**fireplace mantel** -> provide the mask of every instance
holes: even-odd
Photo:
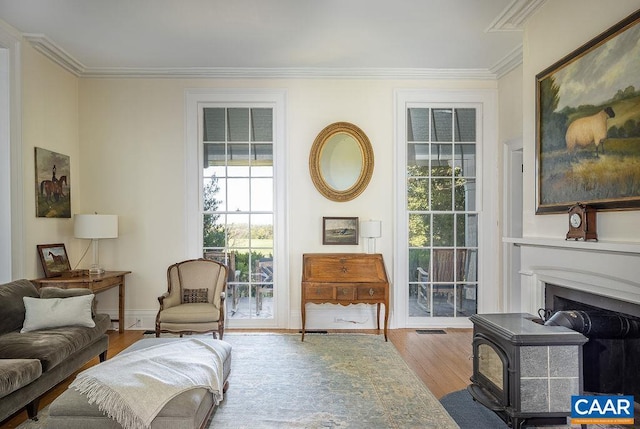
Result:
[[[526,237],[522,238],[504,238],[503,243],[520,247],[520,284],[510,284],[511,293],[520,298],[520,307],[509,310],[536,314],[537,310],[544,306],[544,286],[548,283],[584,291],[603,296],[633,303],[640,304],[640,277],[638,269],[640,265],[640,243],[627,242],[587,241],[589,242],[539,237]]]
[[[640,255],[640,243],[630,242],[598,241],[587,241],[567,240],[543,237],[503,237],[503,243],[510,243],[520,247],[528,246],[535,247],[558,248],[589,252],[610,253],[619,253],[636,255]]]

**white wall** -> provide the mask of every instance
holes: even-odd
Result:
[[[608,2],[597,0],[564,0],[562,1],[548,1],[527,21],[524,33],[523,60],[524,83],[523,88],[524,115],[523,124],[524,148],[524,236],[559,238],[563,240],[567,230],[567,218],[565,214],[535,215],[535,76],[554,63],[640,8],[640,0],[619,0]],[[626,211],[624,212],[598,212],[598,236],[601,241],[640,241],[640,230],[637,226],[640,219],[640,211]]]
[[[72,192],[72,213],[75,213],[81,184],[79,171],[78,140],[78,79],[31,48],[28,44],[22,43],[22,149],[23,214],[24,255],[16,256],[24,259],[24,276],[30,278],[42,277],[44,275],[36,250],[37,244],[65,243],[72,267],[79,259],[78,243],[73,239],[73,224],[71,218],[36,218],[36,196],[34,148],[39,147],[70,156],[70,173],[69,182]]]
[[[516,139],[522,138],[523,122],[523,106],[521,94],[523,90],[523,70],[522,66],[518,66],[508,73],[501,77],[498,81],[499,122],[499,139],[501,143],[507,142]]]
[[[127,277],[127,312],[155,316],[158,295],[166,290],[166,267],[186,255],[184,229],[185,89],[210,87],[233,88],[278,88],[287,90],[286,131],[289,151],[288,156],[289,246],[290,328],[298,327],[300,316],[300,287],[302,254],[308,252],[365,252],[365,242],[358,246],[323,246],[321,236],[322,216],[356,216],[362,219],[378,219],[382,221],[382,238],[378,239],[377,250],[384,254],[390,279],[393,275],[393,135],[393,91],[397,88],[496,88],[493,81],[445,81],[284,79],[280,80],[231,80],[129,79],[80,79],[79,142],[81,185],[79,211],[114,213],[120,215],[120,237],[115,240],[103,240],[100,245],[101,264],[108,269],[131,270],[132,274]],[[309,176],[308,165],[309,151],[317,134],[328,124],[337,121],[349,121],[363,129],[370,139],[375,155],[374,173],[368,188],[356,200],[340,203],[329,201],[317,192]],[[100,307],[110,310],[118,307],[116,290],[100,294]],[[308,327],[312,329],[317,322],[309,311]]]

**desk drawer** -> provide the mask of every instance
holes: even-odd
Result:
[[[385,299],[385,286],[361,286],[357,288],[357,300],[375,300],[377,301]]]
[[[350,301],[354,300],[355,296],[355,288],[351,286],[343,286],[340,285],[336,286],[336,299],[342,301]]]
[[[334,294],[333,296],[334,286],[310,285],[305,285],[305,298],[308,300],[314,300],[323,299],[330,300],[334,299]]]
[[[90,283],[89,288],[95,292],[99,292],[110,288],[121,283],[123,279],[119,277],[111,277],[113,278],[108,278]]]

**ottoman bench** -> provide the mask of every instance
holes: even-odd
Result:
[[[52,429],[121,429],[122,427],[117,421],[110,418],[101,411],[96,404],[90,404],[86,396],[73,389],[67,389],[64,393],[54,400],[50,406],[46,427]],[[196,388],[187,391],[177,396],[168,402],[152,422],[151,429],[190,429],[206,427],[209,418],[215,407],[213,396],[206,388]],[[197,338],[211,345],[221,355],[223,363],[223,391],[227,391],[229,374],[231,367],[231,345],[223,341],[210,338]],[[159,344],[183,340],[179,338],[150,338],[140,340],[121,352],[119,355],[142,349]]]

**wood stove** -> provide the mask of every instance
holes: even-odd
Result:
[[[469,317],[474,326],[473,343],[473,374],[468,389],[474,399],[495,412],[511,427],[518,428],[530,425],[565,424],[571,412],[571,396],[582,394],[582,345],[588,341],[584,335],[562,326],[543,326],[537,317],[526,313],[505,313],[501,314],[480,314]]]
[[[545,305],[549,318],[546,323],[558,323],[580,332],[590,340],[583,348],[583,388],[589,394],[602,394],[633,395],[637,402],[640,397],[640,327],[640,305],[552,284],[545,284]]]

